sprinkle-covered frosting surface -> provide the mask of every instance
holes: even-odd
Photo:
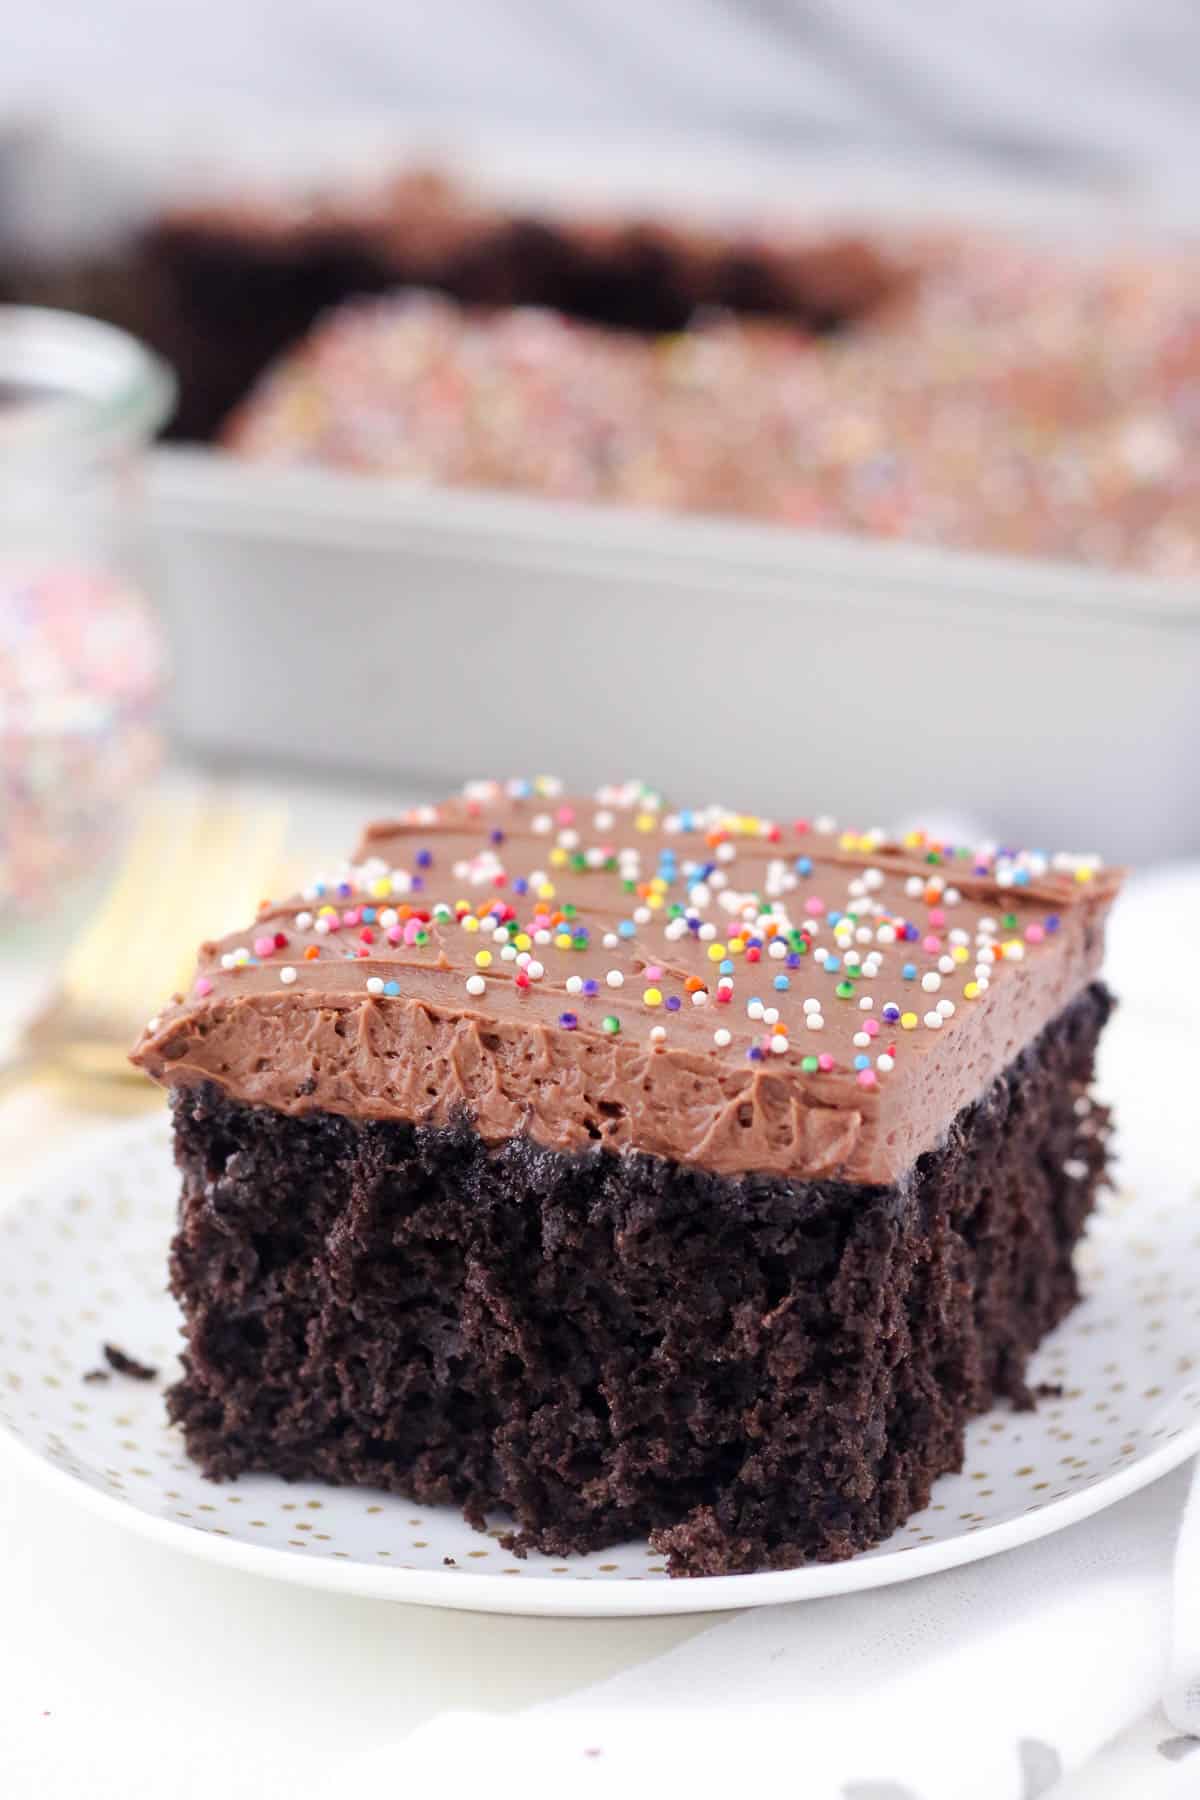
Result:
[[[148,1023],[133,1059],[167,1084],[214,1080],[249,1104],[446,1124],[465,1113],[489,1143],[523,1132],[556,1149],[636,1149],[729,1172],[762,1171],[883,1183],[896,1180],[1099,969],[1105,913],[1120,879],[1093,858],[846,831],[826,817],[769,820],[720,808],[674,809],[638,782],[575,799],[548,779],[474,783],[459,798],[371,825],[352,859],[286,903],[265,902],[253,927],[202,947],[195,985]]]
[[[225,441],[242,454],[280,464],[328,464],[457,486],[510,489],[575,500],[742,516],[771,522],[995,552],[1059,558],[1193,580],[1200,565],[1200,315],[1196,251],[1189,248],[1097,254],[968,235],[946,239],[887,237],[888,254],[919,273],[909,295],[845,332],[820,340],[753,317],[705,319],[665,338],[607,331],[524,307],[484,315],[412,292],[344,303],[269,370],[226,427]]]

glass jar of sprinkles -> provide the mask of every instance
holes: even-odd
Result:
[[[0,307],[0,930],[10,943],[14,926],[58,914],[59,902],[95,883],[121,837],[131,798],[158,758],[157,716],[164,664],[158,625],[148,594],[140,473],[144,450],[171,410],[175,386],[168,369],[129,336],[97,321],[37,308]]]

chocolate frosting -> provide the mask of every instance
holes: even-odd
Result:
[[[286,904],[265,903],[253,928],[201,946],[197,983],[145,1027],[132,1059],[166,1085],[214,1081],[241,1101],[282,1111],[445,1124],[465,1112],[489,1144],[522,1132],[555,1150],[632,1149],[729,1173],[756,1171],[884,1184],[898,1179],[1100,968],[1105,914],[1121,878],[1092,859],[938,845],[914,832],[903,840],[837,831],[829,820],[774,822],[715,808],[671,812],[637,783],[572,800],[547,780],[474,784],[458,799],[370,826],[349,865]]]

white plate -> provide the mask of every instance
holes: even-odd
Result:
[[[86,1158],[61,1165],[0,1213],[0,1443],[76,1499],[180,1549],[261,1574],[361,1595],[496,1612],[580,1615],[667,1614],[779,1603],[901,1581],[1010,1548],[1093,1513],[1154,1479],[1200,1447],[1200,1214],[1181,1192],[1175,1205],[1147,1193],[1115,1196],[1097,1220],[1082,1254],[1087,1299],[1042,1348],[1031,1379],[1063,1388],[1028,1415],[998,1409],[971,1426],[964,1472],[938,1482],[933,1503],[881,1546],[850,1561],[785,1572],[673,1581],[642,1542],[576,1558],[515,1560],[495,1541],[471,1531],[456,1513],[368,1492],[250,1477],[226,1486],[207,1482],[185,1459],[178,1434],[166,1425],[162,1396],[179,1344],[175,1306],[163,1289],[176,1182],[163,1118],[107,1133]],[[106,1384],[84,1383],[109,1340],[163,1371],[153,1385],[113,1375]]]

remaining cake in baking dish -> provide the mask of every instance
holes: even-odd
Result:
[[[490,200],[436,171],[413,168],[366,190],[343,187],[297,198],[263,193],[170,207],[149,226],[139,245],[137,290],[151,304],[144,328],[181,372],[181,391],[175,433],[185,437],[209,436],[262,370],[326,309],[352,296],[426,286],[473,306],[549,306],[602,325],[646,332],[678,331],[700,309],[721,308],[748,315],[783,318],[806,332],[827,332],[864,317],[904,290],[909,278],[903,264],[854,232],[822,224],[768,228],[760,222],[716,223],[625,212],[563,214]]]
[[[465,309],[440,296],[404,294],[340,306],[272,367],[228,421],[223,441],[258,462],[361,470],[450,485],[753,519],[787,525],[1190,576],[1200,568],[1200,355],[1194,250],[1089,257],[967,236],[938,242],[926,236],[903,247],[913,278],[904,297],[819,340],[789,319],[707,314],[673,335],[605,330],[554,311]]]
[[[171,1276],[184,1310],[187,1352],[171,1405],[193,1456],[217,1478],[256,1469],[374,1486],[513,1520],[513,1544],[562,1554],[648,1533],[676,1574],[709,1574],[846,1556],[880,1539],[927,1500],[935,1476],[960,1464],[966,1420],[1001,1396],[1023,1405],[1028,1356],[1077,1298],[1071,1255],[1106,1171],[1107,1112],[1088,1097],[1095,1046],[1112,1004],[1099,979],[1105,917],[1119,880],[1094,860],[841,832],[827,820],[768,820],[715,808],[673,811],[636,783],[581,801],[542,781],[472,785],[460,799],[372,826],[344,869],[202,952],[195,987],[150,1021],[133,1055],[172,1095],[182,1194]]]

